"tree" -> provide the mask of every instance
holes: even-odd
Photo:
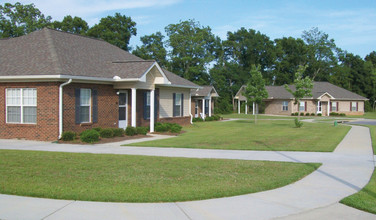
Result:
[[[146,35],[140,38],[143,45],[139,47],[138,45],[135,50],[132,51],[133,54],[147,60],[153,59],[157,61],[159,65],[165,68],[167,68],[168,64],[167,57],[167,53],[163,40],[164,36],[159,32],[154,33],[156,34]]]
[[[307,44],[309,49],[309,53],[308,66],[306,73],[308,75],[313,79],[319,81],[328,81],[330,77],[332,70],[338,63],[337,59],[335,55],[338,51],[338,49],[335,44],[334,40],[329,38],[328,34],[318,30],[317,26],[308,31],[304,31],[302,37]]]
[[[69,15],[64,17],[63,21],[55,21],[52,23],[52,27],[55,29],[60,30],[66,32],[77,34],[81,34],[82,35],[86,34],[89,28],[89,27],[86,21],[79,17],[76,17],[76,15],[73,19],[72,16]]]
[[[284,86],[287,91],[293,95],[294,99],[294,105],[298,104],[298,119],[300,122],[300,100],[305,97],[308,97],[312,96],[311,92],[313,88],[313,80],[311,79],[307,76],[303,79],[303,74],[307,67],[308,66],[299,66],[299,67],[296,73],[295,72],[295,77],[293,85],[296,86],[294,90],[291,88],[286,84]]]
[[[88,36],[94,37],[96,38],[100,38],[110,43],[123,49],[128,51],[129,49],[128,47],[129,41],[132,35],[136,36],[137,29],[135,28],[136,24],[131,18],[116,12],[114,16],[108,16],[104,18],[101,18],[100,22],[88,30]]]
[[[258,106],[264,99],[268,98],[268,93],[265,87],[265,82],[261,73],[259,69],[261,67],[253,65],[252,65],[250,73],[250,79],[247,84],[243,93],[243,95],[248,99],[246,100],[250,103],[255,102]],[[257,113],[256,111],[255,118],[255,125],[257,122]]]
[[[43,28],[49,25],[51,21],[51,17],[49,16],[45,17],[40,11],[40,10],[36,8],[34,4],[24,5],[18,2],[13,5],[9,3],[5,3],[4,5],[0,5],[0,38],[4,38],[15,37],[21,36]]]
[[[189,20],[187,21],[182,21],[177,24],[170,24],[165,28],[168,38],[167,43],[171,50],[169,53],[171,64],[171,70],[175,73],[191,81],[201,85],[209,84],[209,76],[208,71],[210,63],[215,60],[217,51],[220,47],[220,39],[212,34],[211,28],[202,26],[197,22],[193,20]]]

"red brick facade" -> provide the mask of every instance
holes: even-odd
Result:
[[[0,83],[0,138],[15,138],[36,140],[49,141],[57,140],[58,136],[58,118],[59,112],[58,108],[59,98],[59,83],[52,82],[50,83]],[[6,123],[6,107],[5,92],[7,88],[37,88],[37,124],[16,124]]]

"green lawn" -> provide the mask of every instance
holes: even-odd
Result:
[[[346,117],[353,118],[361,118],[372,119],[376,119],[376,112],[365,112],[365,113],[364,115],[356,116],[348,116]]]
[[[376,126],[374,125],[363,125],[369,128],[370,130],[371,139],[372,141],[373,152],[376,156]]]
[[[375,214],[376,214],[376,172],[375,170],[370,181],[362,190],[357,193],[343,199],[340,202],[349,206],[362,210]]]
[[[260,121],[256,124],[252,121],[242,120],[237,121],[225,122],[200,122],[183,129],[188,132],[182,134],[177,137],[168,139],[130,144],[133,146],[171,147],[195,148],[245,150],[267,150],[290,151],[319,151],[330,152],[334,150],[350,129],[350,127],[341,125],[335,127],[331,124],[321,123],[304,123],[303,128],[295,128],[294,120],[266,120]]]
[[[254,119],[255,117],[255,116],[251,114],[247,114],[241,113],[242,114],[233,113],[231,114],[226,114],[220,115],[224,118],[232,118],[249,119]],[[260,114],[258,114],[257,117],[257,119],[291,119],[294,117],[288,116],[275,116]],[[303,117],[303,116],[300,118],[311,118],[309,117]],[[298,116],[293,116],[296,117]]]
[[[60,199],[96,201],[127,202],[168,202],[206,199],[238,195],[263,191],[283,186],[296,181],[311,173],[321,165],[312,164],[277,162],[213,159],[195,159],[141,156],[69,153],[5,150],[0,150],[0,193],[27,196]]]

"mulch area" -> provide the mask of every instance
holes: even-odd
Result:
[[[100,138],[99,142],[95,142],[94,144],[100,144],[118,142],[128,140],[144,138],[152,137],[147,135],[142,135],[126,136],[126,135],[122,137],[104,138]],[[83,142],[79,139],[77,139],[73,141],[68,141],[58,140],[58,143],[67,144],[77,144],[88,145],[92,145],[89,143]]]

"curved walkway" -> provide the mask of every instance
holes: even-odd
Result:
[[[287,186],[272,190],[250,194],[231,197],[198,201],[167,203],[112,203],[45,199],[7,195],[0,195],[0,219],[267,219],[279,217],[313,219],[323,213],[334,214],[333,209],[338,211],[338,218],[349,217],[354,217],[366,219],[376,217],[371,214],[352,209],[337,203],[341,199],[358,191],[368,183],[375,165],[374,162],[370,136],[368,127],[352,126],[352,128],[333,153],[305,152],[242,151],[228,150],[187,149],[169,148],[127,147],[119,147],[120,143],[100,145],[75,145],[53,144],[41,142],[6,140],[0,140],[0,149],[36,150],[70,152],[76,152],[141,155],[165,156],[174,157],[214,158],[279,161],[304,162],[319,162],[323,164],[319,169],[301,180]],[[154,138],[164,138],[159,135]]]

